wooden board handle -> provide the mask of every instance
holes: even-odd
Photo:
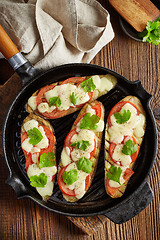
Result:
[[[0,24],[0,51],[8,61],[12,56],[13,56],[19,52],[19,51],[8,35],[2,27]]]
[[[153,3],[149,0],[109,0],[110,3],[121,16],[135,29],[139,32],[143,31],[145,28],[148,20],[149,21],[153,21],[160,16],[160,12]]]

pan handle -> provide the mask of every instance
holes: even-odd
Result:
[[[106,213],[104,215],[112,221],[117,224],[120,224],[126,222],[137,215],[138,214],[145,208],[146,208],[148,204],[152,201],[153,197],[153,192],[147,180],[147,181],[138,188],[136,192],[134,192],[130,198],[124,202],[124,200],[122,203]]]
[[[28,191],[26,187],[18,177],[14,176],[9,176],[7,180],[5,182],[13,188],[16,193],[18,198],[21,198],[28,195]]]
[[[34,68],[31,64],[19,51],[8,35],[5,31],[1,25],[0,26],[0,51],[8,61],[12,67],[18,74],[21,77],[22,81],[22,86],[26,85],[29,81],[31,79],[36,76],[39,72],[38,70]]]

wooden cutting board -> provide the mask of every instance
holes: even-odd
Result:
[[[9,80],[2,85],[0,85],[0,121],[1,129],[8,109],[11,103],[16,96],[17,94],[20,90],[22,86],[20,77],[15,73],[9,78]],[[71,221],[84,232],[89,235],[91,235],[95,233],[97,231],[104,227],[104,225],[107,219],[107,217],[103,216],[95,216],[91,217],[69,217],[67,218]],[[2,155],[2,142],[0,142],[0,155]],[[2,130],[0,130],[0,133],[2,137]]]

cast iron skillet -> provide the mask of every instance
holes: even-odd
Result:
[[[153,197],[152,191],[148,183],[148,176],[153,166],[156,155],[157,143],[157,134],[155,122],[150,106],[151,95],[143,88],[140,81],[131,82],[119,74],[109,69],[100,66],[88,64],[69,64],[53,68],[44,73],[41,73],[36,76],[37,72],[28,61],[15,70],[21,76],[23,87],[11,105],[8,112],[4,123],[3,132],[3,147],[4,155],[9,171],[9,176],[6,182],[15,190],[18,198],[28,197],[40,205],[51,211],[65,215],[72,216],[89,216],[103,214],[116,223],[123,223],[135,216],[149,204]],[[21,148],[20,139],[20,131],[23,120],[28,114],[25,110],[24,106],[30,96],[38,89],[53,82],[61,81],[73,76],[81,76],[101,74],[107,74],[108,72],[118,78],[118,83],[115,88],[105,95],[97,99],[105,105],[105,121],[110,110],[118,101],[128,95],[133,95],[138,97],[141,101],[146,112],[147,124],[144,138],[137,161],[134,167],[135,174],[131,178],[125,193],[120,199],[112,199],[105,193],[104,182],[104,139],[102,142],[101,149],[97,171],[91,187],[85,196],[78,203],[69,203],[64,200],[60,191],[56,180],[53,195],[48,201],[44,201],[36,191],[35,189],[31,187],[25,169],[25,159]],[[57,143],[57,160],[59,161],[61,152],[65,138],[78,114],[77,112],[59,119],[49,121],[54,126]]]

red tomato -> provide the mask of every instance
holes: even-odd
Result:
[[[71,145],[71,141],[72,137],[76,134],[79,134],[76,132],[76,128],[75,128],[71,130],[68,134],[65,140],[65,147],[67,147],[71,150],[69,151],[72,152],[74,148],[73,146],[69,146]],[[96,150],[96,139],[94,139],[94,148],[92,152],[90,152],[90,158],[92,158]]]
[[[137,115],[139,115],[139,111],[137,107],[132,103],[128,101],[120,101],[122,102],[118,102],[111,110],[108,117],[108,123],[110,127],[112,126],[111,121],[111,117],[114,113],[119,112],[120,112],[123,106],[127,103],[131,104],[132,106],[136,108],[137,112]]]
[[[136,160],[138,156],[139,150],[138,144],[135,138],[134,137],[126,136],[125,136],[123,140],[120,144],[125,144],[124,141],[125,143],[125,139],[129,138],[130,139],[137,145],[138,149],[136,152],[131,155],[132,162],[130,163],[132,163]],[[117,163],[117,161],[115,161],[112,157],[112,156],[114,152],[115,148],[118,144],[116,144],[112,142],[111,142],[109,146],[109,154],[111,158],[114,163]],[[120,165],[122,166],[121,163]]]
[[[60,170],[58,177],[58,183],[59,187],[62,192],[63,193],[69,196],[76,196],[75,193],[75,191],[73,190],[71,190],[68,188],[66,183],[64,183],[63,178],[62,176],[64,172],[68,165],[64,167]],[[90,184],[90,179],[91,181],[90,175],[88,175],[85,180],[85,190],[87,190]]]
[[[127,168],[124,173],[123,177],[125,181],[129,180],[130,178],[134,173],[130,168]]]
[[[30,153],[26,159],[26,165],[25,163],[26,172],[28,169],[29,165],[32,165],[33,163],[32,159],[32,155]]]
[[[45,132],[45,134],[49,141],[49,146],[47,148],[43,149],[41,149],[40,154],[50,152],[52,151],[55,144],[55,137],[49,128],[45,127],[47,126],[42,126]],[[28,139],[28,135],[27,132],[24,132],[23,136],[22,134],[21,142],[21,146],[23,142],[27,137]],[[28,155],[30,153],[28,153],[22,148],[24,152],[24,153]]]
[[[108,192],[111,196],[115,196],[114,195],[119,189],[119,187],[113,188],[115,187],[110,187],[109,183],[109,179],[107,179],[106,182],[106,187]]]
[[[78,85],[85,80],[87,79],[84,77],[72,77],[70,78],[69,78],[63,81],[61,84],[65,84],[69,83],[78,84]]]
[[[37,98],[36,96],[36,101],[37,107],[40,103],[44,102],[48,102],[47,101],[44,97],[44,93],[52,89],[56,86],[56,84],[54,85],[49,85],[42,88],[40,90],[38,93]]]

